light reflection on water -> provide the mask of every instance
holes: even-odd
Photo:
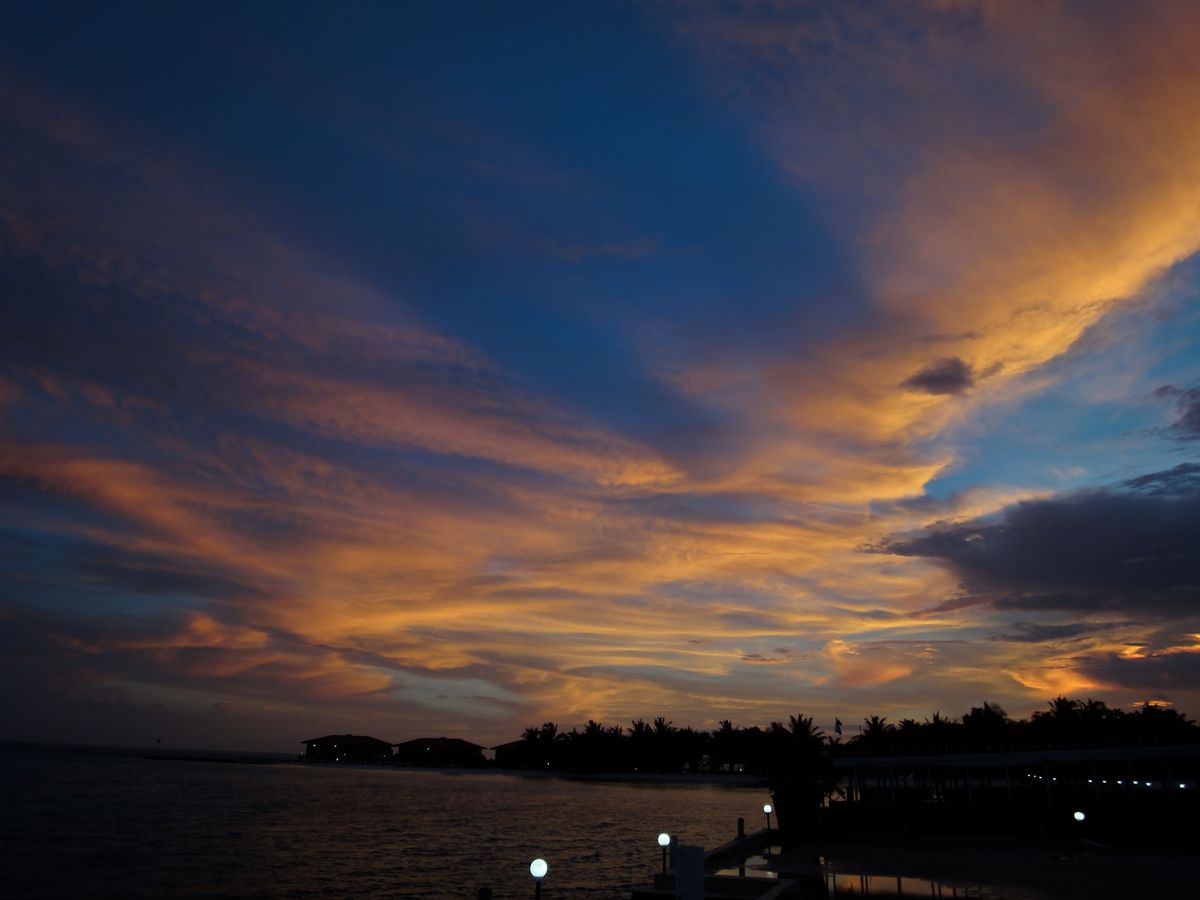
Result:
[[[910,877],[838,873],[826,871],[823,878],[829,898],[842,897],[941,898],[945,900],[1004,900],[1005,894],[996,889],[976,884],[956,884]],[[772,862],[764,856],[750,856],[744,862],[744,866],[721,869],[714,874],[730,876],[748,876],[756,878],[780,878],[779,873],[772,868]]]
[[[907,877],[871,875],[828,874],[825,878],[829,898],[842,897],[941,898],[956,900],[968,898],[972,900],[1002,900],[1004,895],[981,885],[958,885]]]
[[[16,865],[5,889],[18,896],[227,897],[474,897],[479,886],[489,885],[497,898],[531,896],[528,861],[542,855],[551,865],[541,896],[627,897],[631,885],[650,882],[662,859],[655,838],[661,829],[709,849],[734,837],[739,814],[751,820],[765,799],[765,789],[710,786],[594,783],[493,774],[287,765],[260,766],[146,760],[126,757],[42,756],[10,751],[0,753],[0,846]]]
[[[982,884],[931,880],[906,876],[871,874],[843,871],[841,866],[821,857],[811,857],[811,868],[805,867],[805,875],[797,876],[793,869],[796,859],[785,853],[780,845],[765,847],[763,853],[749,856],[739,866],[720,869],[714,874],[730,876],[748,876],[756,878],[780,878],[782,872],[790,878],[823,880],[828,898],[845,897],[938,898],[953,900],[969,898],[973,900],[1002,900],[1013,895],[999,888]]]

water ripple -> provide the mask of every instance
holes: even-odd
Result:
[[[496,899],[530,897],[529,860],[542,855],[551,865],[541,896],[627,897],[630,885],[649,881],[661,860],[655,838],[660,829],[677,833],[681,841],[711,847],[732,837],[739,814],[753,819],[763,800],[762,790],[711,786],[595,783],[502,775],[340,767],[244,766],[107,757],[73,757],[67,761],[6,752],[0,780],[6,815],[0,818],[0,846],[21,865],[7,889],[20,896],[245,897],[473,898],[480,885],[492,886]]]

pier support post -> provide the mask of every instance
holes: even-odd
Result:
[[[677,850],[675,873],[675,900],[704,900],[704,874],[705,854],[702,846],[680,845]]]

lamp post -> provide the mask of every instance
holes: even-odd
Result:
[[[662,873],[666,874],[668,866],[668,848],[670,844],[670,834],[663,832],[658,835],[657,840],[662,852]]]
[[[535,886],[534,900],[540,900],[542,880],[548,872],[548,865],[544,859],[540,858],[536,858],[531,863],[529,867],[530,873],[534,880]]]
[[[763,805],[763,811],[766,816],[767,826],[767,830],[770,830],[771,826],[771,815],[773,811],[773,806],[769,803]]]

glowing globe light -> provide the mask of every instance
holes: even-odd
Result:
[[[769,815],[773,812],[773,808],[771,804],[768,803],[763,805],[763,812],[768,815]]]
[[[1073,814],[1073,818],[1078,822],[1084,821],[1086,817],[1085,813],[1081,811],[1075,811]]]
[[[657,840],[659,846],[664,848],[668,846],[670,842],[670,837],[668,833],[664,832],[658,835]]]
[[[536,858],[530,864],[529,869],[531,876],[535,879],[539,880],[545,877],[548,872],[548,865],[544,859],[540,858]]]

